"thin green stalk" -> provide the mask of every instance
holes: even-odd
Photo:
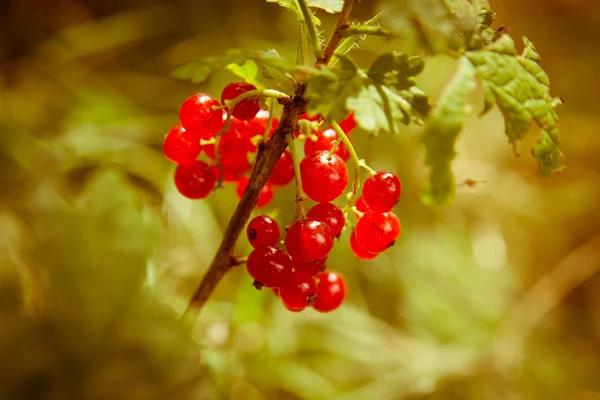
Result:
[[[340,35],[345,38],[358,35],[367,35],[380,36],[392,38],[397,36],[394,32],[385,29],[380,26],[355,25],[346,28],[340,31]]]
[[[299,51],[298,57],[297,64],[307,66],[309,65],[308,51],[308,47],[307,34],[305,26],[303,23],[299,23],[298,42],[298,53]]]
[[[297,0],[303,15],[305,25],[307,29],[309,36],[311,40],[314,53],[317,59],[321,59],[323,56],[320,40],[317,33],[316,28],[312,19],[312,15],[310,11],[306,0]]]
[[[352,187],[352,193],[349,199],[349,204],[351,207],[355,203],[360,186],[360,169],[361,161],[358,156],[352,144],[346,134],[335,120],[332,120],[332,126],[338,135],[338,139],[344,144],[350,153],[352,159],[355,167],[354,172]]]
[[[296,193],[296,211],[294,219],[294,222],[303,218],[307,215],[306,214],[303,203],[307,200],[307,198],[303,191],[301,175],[294,137],[293,138],[293,134],[286,134],[286,140],[291,154],[294,170],[295,175]]]
[[[274,115],[273,109],[274,107],[274,103],[275,99],[271,97],[269,104],[269,116],[264,134],[263,135],[263,143],[266,143],[269,139],[271,129],[273,121]]]

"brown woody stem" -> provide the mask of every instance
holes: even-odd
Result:
[[[343,30],[348,27],[348,20],[353,7],[356,0],[345,0],[344,5],[342,9],[338,15],[337,22],[335,28],[326,45],[323,52],[323,58],[317,60],[317,65],[327,65],[327,64],[333,55],[339,44],[342,39],[342,35],[339,33]]]

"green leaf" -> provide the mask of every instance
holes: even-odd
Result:
[[[324,70],[321,72],[316,72],[317,75],[310,79],[307,86],[306,97],[308,101],[307,112],[311,115],[320,114],[328,118],[332,118],[340,121],[346,118],[348,114],[346,102],[348,98],[360,90],[362,81],[358,73],[358,69],[354,63],[347,57],[340,57],[341,69],[334,71]]]
[[[427,184],[421,198],[425,204],[443,204],[451,200],[454,194],[454,178],[451,167],[451,163],[456,154],[454,147],[457,138],[462,129],[466,115],[466,96],[476,88],[475,67],[464,57],[459,60],[457,72],[436,105],[432,110],[421,138],[426,150],[425,162],[431,169]]]
[[[485,108],[483,113],[488,112],[495,103],[504,115],[506,133],[510,142],[516,145],[530,130],[531,122],[535,121],[544,131],[542,137],[534,149],[534,155],[538,162],[541,175],[548,175],[555,171],[559,171],[564,168],[560,161],[560,143],[559,130],[557,126],[558,118],[555,107],[563,102],[558,99],[551,97],[549,91],[549,78],[539,64],[540,57],[532,43],[524,37],[525,48],[522,55],[517,55],[514,42],[508,35],[503,35],[484,50],[467,52],[466,56],[476,68],[476,73],[484,90]]]
[[[377,57],[371,66],[367,73],[369,77],[379,84],[392,87],[398,90],[404,90],[416,85],[416,81],[414,76],[419,74],[424,69],[424,63],[421,57],[415,56],[409,56],[408,54],[396,52],[390,52]]]
[[[276,50],[262,51],[252,51],[246,50],[234,49],[229,51],[224,55],[191,60],[178,66],[172,71],[171,76],[176,79],[189,80],[193,83],[201,83],[205,81],[214,73],[219,70],[225,69],[229,64],[236,64],[243,66],[249,59],[256,63],[258,67],[262,68],[270,74],[275,73],[284,74],[295,68],[287,60],[279,55]]]
[[[309,7],[318,8],[323,10],[329,13],[339,13],[342,9],[344,4],[344,0],[308,0]]]
[[[259,65],[252,60],[248,60],[243,64],[241,65],[234,63],[227,65],[227,69],[245,81],[254,85],[259,89],[264,89],[270,86],[272,86],[265,82],[273,79],[269,79],[265,73],[265,68]]]
[[[285,8],[295,13],[299,21],[303,21],[303,16],[300,8],[296,0],[267,0],[267,3],[276,3]],[[330,0],[312,1],[308,0],[309,8],[313,2],[318,3],[327,3],[331,2],[336,3],[336,0]],[[311,18],[312,18],[313,23],[317,26],[321,25],[321,21],[313,14]],[[344,1],[342,0],[342,5]]]

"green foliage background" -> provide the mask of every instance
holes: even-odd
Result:
[[[469,112],[453,164],[456,181],[479,180],[476,186],[457,185],[455,202],[445,208],[426,207],[419,199],[427,175],[419,128],[401,126],[400,134],[370,138],[359,130],[352,135],[360,155],[374,168],[396,171],[406,188],[398,209],[404,230],[399,244],[375,261],[361,263],[351,256],[345,237],[334,249],[329,266],[347,276],[352,291],[344,308],[329,315],[287,312],[268,291],[256,292],[242,267],[227,276],[197,321],[178,319],[186,300],[213,256],[236,199],[230,186],[205,201],[189,202],[175,193],[171,180],[172,168],[160,152],[163,135],[174,122],[180,101],[199,87],[169,79],[170,68],[192,57],[220,55],[231,47],[258,51],[273,48],[294,61],[296,35],[294,14],[272,4],[238,0],[205,1],[99,0],[17,0],[2,3],[0,27],[0,359],[0,399],[353,399],[600,399],[600,294],[600,175],[597,65],[600,6],[592,0],[490,1],[500,23],[510,26],[515,41],[524,34],[535,43],[552,84],[552,93],[567,99],[561,110],[562,147],[568,168],[548,179],[535,175],[536,160],[527,153],[540,129],[524,140],[522,156],[516,159],[507,143],[502,115],[496,107],[483,118]],[[452,58],[441,56],[428,59],[419,86],[436,100],[458,66]],[[356,62],[366,68],[380,52],[412,48],[410,35],[405,42],[370,38],[353,52]],[[406,2],[359,2],[353,18],[368,19],[381,9],[388,9],[387,20],[402,27],[407,22],[393,14]],[[277,191],[275,204],[280,222],[289,221],[294,210],[292,187]],[[201,88],[216,95],[234,75],[222,71]],[[482,91],[468,96],[474,110],[483,110]],[[445,29],[429,14],[423,25]],[[322,14],[323,27],[331,26],[332,17]],[[249,250],[241,240],[240,255]]]

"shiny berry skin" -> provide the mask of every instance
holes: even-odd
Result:
[[[291,154],[289,150],[285,150],[276,163],[274,168],[269,178],[269,183],[276,186],[284,186],[288,184],[294,180],[294,168]]]
[[[248,152],[252,152],[256,150],[256,146],[251,143],[252,136],[250,128],[246,122],[238,119],[232,119],[230,127],[227,132],[223,133],[218,142],[218,150],[220,155],[225,156],[230,155],[238,157],[239,156],[245,156]]]
[[[246,155],[238,155],[240,156],[235,155],[231,156],[231,155],[224,156],[220,158],[220,162],[223,168],[224,181],[231,182],[236,182],[243,178],[243,175],[250,170],[250,164]]]
[[[300,166],[303,190],[308,197],[314,201],[322,203],[327,203],[339,197],[345,191],[348,184],[348,173],[347,168],[343,160],[338,156],[333,154],[331,158],[328,157],[329,153],[326,151],[319,151],[308,155],[301,161]]]
[[[262,188],[256,206],[259,207],[264,207],[272,201],[274,194],[273,186],[268,183]],[[238,183],[236,190],[238,196],[240,199],[243,195],[247,187],[249,182],[249,178],[242,178]]]
[[[358,221],[355,227],[356,239],[365,251],[372,253],[378,253],[382,252],[393,245],[400,234],[401,228],[400,222],[396,215],[392,212],[384,213],[378,213],[370,211],[362,216]]]
[[[325,269],[324,268],[325,262],[327,261],[327,257],[321,259],[312,261],[297,261],[292,258],[292,265],[295,271],[302,272],[311,275],[315,275]]]
[[[398,177],[391,172],[383,171],[379,171],[368,177],[365,181],[362,192],[362,196],[366,205],[373,211],[383,213],[390,211],[397,204],[402,191],[401,183]]]
[[[273,246],[267,246],[254,249],[248,257],[246,265],[248,273],[255,281],[254,285],[259,289],[263,286],[270,288],[276,288],[281,287],[284,283],[288,281],[292,272],[292,266],[290,257],[282,250]]]
[[[208,196],[214,187],[216,179],[211,167],[203,161],[198,160],[191,163],[181,164],[176,168],[174,176],[175,185],[179,192],[184,196],[191,199],[200,199]]]
[[[210,95],[203,93],[196,93],[184,101],[180,109],[179,118],[182,126],[187,130],[191,130],[197,132],[201,138],[207,140],[213,138],[220,130],[224,126],[223,110],[213,110],[213,106],[220,106],[219,101]]]
[[[176,163],[181,164],[193,162],[199,155],[202,149],[200,142],[200,137],[192,131],[187,131],[179,125],[175,125],[166,135],[163,144],[163,153],[168,159]]]
[[[364,260],[369,260],[373,259],[379,255],[379,253],[371,253],[366,251],[357,240],[355,231],[353,231],[350,237],[350,247],[353,254],[358,258]]]
[[[321,259],[327,256],[333,247],[334,242],[334,238],[329,227],[324,222],[313,219],[303,219],[293,223],[288,230],[285,239],[285,246],[290,256],[298,262],[313,261]]]
[[[255,117],[260,110],[259,102],[259,98],[248,98],[237,103],[233,109],[232,114],[235,118],[242,120],[249,120]],[[246,82],[232,82],[223,89],[221,96],[221,101],[224,105],[226,100],[233,100],[245,92],[256,90],[255,86]]]
[[[279,287],[279,295],[284,305],[289,309],[293,311],[301,311],[309,305],[317,290],[317,289],[314,279],[311,275],[296,271],[294,271],[289,275],[285,283]]]
[[[312,154],[318,151],[330,151],[338,137],[338,135],[334,129],[330,128],[323,131],[315,131],[316,141],[309,137],[305,140],[304,150],[306,155]],[[345,161],[349,160],[350,156],[349,152],[343,143],[340,143],[334,152],[337,155]]]
[[[265,215],[261,215],[252,219],[249,223],[246,230],[248,239],[251,245],[255,248],[270,246],[276,246],[281,236],[279,227],[276,221]]]
[[[247,121],[251,135],[252,136],[264,135],[265,130],[268,123],[269,115],[269,111],[264,110],[260,110],[257,114],[255,118]],[[269,138],[277,127],[279,122],[277,118],[274,116],[272,123]]]
[[[342,210],[333,204],[331,203],[319,203],[312,207],[307,214],[307,218],[315,219],[323,222],[329,226],[331,233],[334,237],[339,237],[345,224],[345,219]]]
[[[355,204],[356,209],[361,212],[364,213],[370,210],[369,209],[369,208],[365,202],[363,196],[360,196],[357,200]]]
[[[316,297],[312,304],[314,310],[325,313],[332,311],[338,308],[346,297],[347,291],[347,286],[343,277],[338,272],[327,272],[316,275],[317,285]]]

